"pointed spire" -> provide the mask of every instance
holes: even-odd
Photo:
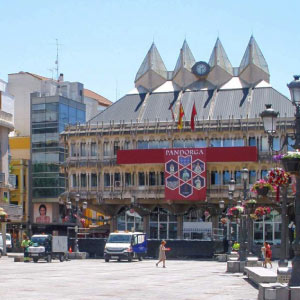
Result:
[[[173,73],[175,77],[176,75],[180,69],[184,68],[191,72],[191,70],[193,66],[195,63],[195,59],[190,49],[186,40],[186,38],[183,43],[181,50],[180,48],[180,53]]]
[[[256,41],[253,36],[252,34],[246,50],[242,59],[240,66],[240,73],[242,73],[247,67],[247,66],[251,64],[254,65],[269,75],[269,71],[267,63]]]
[[[153,42],[147,54],[136,75],[135,82],[139,80],[144,74],[151,70],[155,73],[156,73],[165,79],[167,78],[167,70],[161,57],[154,43],[155,42]]]
[[[218,37],[211,55],[210,57],[209,64],[211,67],[212,68],[216,66],[218,66],[227,72],[232,75],[233,73],[233,69],[231,64],[225,51],[219,38],[220,37]]]
[[[197,80],[196,76],[192,73],[192,68],[195,63],[195,59],[188,45],[186,40],[184,40],[175,68],[173,72],[173,79],[172,79],[176,84],[182,88],[184,88],[190,85]]]

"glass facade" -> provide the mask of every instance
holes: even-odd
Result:
[[[57,198],[65,189],[65,179],[64,174],[61,174],[59,168],[60,163],[64,161],[65,155],[65,151],[63,146],[59,141],[59,135],[68,123],[75,124],[76,122],[85,123],[85,105],[75,101],[57,96],[51,97],[32,97],[31,111],[32,129],[31,141],[32,145],[32,188],[33,198]]]

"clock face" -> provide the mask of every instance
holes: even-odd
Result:
[[[193,73],[194,73],[199,76],[204,76],[208,74],[210,70],[210,66],[207,63],[203,62],[197,62],[193,67],[192,69]]]

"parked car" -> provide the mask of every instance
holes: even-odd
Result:
[[[8,252],[12,251],[12,241],[11,234],[6,233],[6,247]],[[3,244],[2,233],[0,233],[0,249],[2,255],[3,252]]]

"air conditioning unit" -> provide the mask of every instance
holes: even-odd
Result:
[[[115,186],[116,188],[120,188],[121,186],[121,182],[119,181],[115,181]]]

